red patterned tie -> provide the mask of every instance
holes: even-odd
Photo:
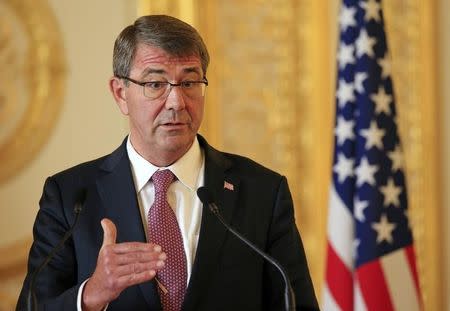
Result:
[[[167,201],[167,190],[174,178],[174,174],[168,169],[155,172],[152,178],[155,189],[155,200],[148,214],[149,235],[150,241],[161,246],[163,251],[168,255],[163,269],[157,273],[158,280],[167,291],[164,291],[159,285],[159,293],[164,311],[180,311],[186,290],[187,276],[186,260],[181,232],[174,212]]]

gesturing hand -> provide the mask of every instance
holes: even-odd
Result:
[[[101,222],[104,234],[103,243],[98,255],[97,264],[94,273],[85,285],[82,296],[82,309],[87,311],[96,310],[101,310],[110,302],[119,296],[122,291],[128,287],[150,280],[156,275],[156,271],[162,269],[167,255],[161,251],[161,247],[152,243],[130,242],[116,244],[116,238],[117,232],[114,223],[110,220],[105,218]]]

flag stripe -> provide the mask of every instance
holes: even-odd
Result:
[[[355,288],[354,297],[354,310],[357,311],[366,311],[367,309],[366,305],[362,296],[361,290],[357,278],[355,278],[354,283]],[[323,310],[327,310],[327,311],[329,310],[325,309]]]
[[[356,273],[361,290],[363,298],[369,311],[377,311],[381,310],[386,311],[390,311],[394,310],[388,290],[386,282],[384,276],[383,270],[381,266],[380,261],[376,260],[361,266],[357,269]]]
[[[415,252],[413,247],[411,246],[410,246],[405,248],[407,258],[409,263],[409,267],[411,268],[411,272],[413,275],[414,282],[416,290],[417,295],[419,299],[421,305],[422,303],[420,292],[420,288],[417,270],[415,259]]]
[[[353,244],[352,244],[354,233],[354,225],[353,218],[351,214],[336,192],[334,185],[331,185],[330,194],[329,213],[328,218],[335,220],[328,222],[328,241],[349,270],[353,267],[353,260],[352,256]]]
[[[396,251],[382,257],[381,262],[384,272],[386,282],[392,294],[391,297],[396,310],[419,311],[419,303],[415,286],[407,256],[406,251],[402,249],[397,251]]]
[[[323,310],[332,311],[340,311],[342,310],[337,304],[329,290],[327,284],[325,283],[323,287]]]
[[[334,298],[337,305],[344,311],[352,311],[353,307],[352,303],[353,301],[352,294],[353,282],[352,275],[351,271],[347,268],[343,262],[336,253],[333,248],[330,244],[328,244],[327,255],[327,259],[326,282],[327,282],[329,291]]]

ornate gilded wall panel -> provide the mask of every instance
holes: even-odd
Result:
[[[48,138],[54,125],[62,104],[66,68],[59,28],[46,0],[0,0],[0,122],[0,184],[16,174],[31,161]],[[30,242],[29,240],[0,248],[0,311],[14,309],[26,269],[26,260]]]
[[[46,2],[42,0],[1,0],[0,5],[0,60],[2,64],[0,90],[0,183],[15,174],[29,162],[47,139],[54,124],[62,103],[63,89],[65,73],[65,62],[62,50],[62,44],[56,21]]]

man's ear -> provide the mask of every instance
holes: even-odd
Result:
[[[126,97],[126,88],[127,88],[124,81],[114,76],[110,78],[109,83],[110,90],[119,108],[124,115],[128,115],[128,107]]]

